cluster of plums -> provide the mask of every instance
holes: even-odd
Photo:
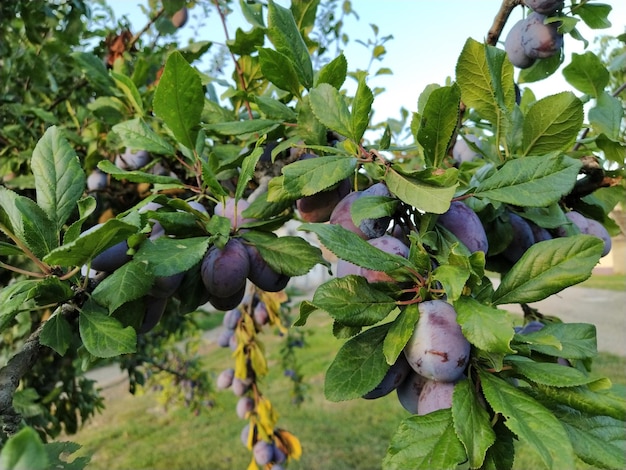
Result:
[[[508,58],[513,65],[519,68],[524,69],[533,65],[537,59],[543,59],[551,57],[558,53],[563,45],[563,34],[558,31],[559,22],[546,22],[547,18],[553,16],[562,9],[564,4],[563,0],[525,0],[524,4],[532,10],[527,17],[515,23],[507,35],[504,45]]]
[[[452,407],[452,394],[455,384],[463,378],[470,356],[470,344],[463,335],[460,326],[456,320],[456,312],[452,305],[443,300],[431,300],[422,302],[418,305],[420,316],[411,338],[394,364],[390,367],[378,386],[362,397],[368,399],[375,399],[386,395],[395,390],[400,403],[405,409],[413,414],[424,415],[440,409]]]

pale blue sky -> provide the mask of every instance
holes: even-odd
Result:
[[[383,87],[387,90],[374,101],[375,114],[374,122],[383,121],[390,117],[398,118],[401,106],[413,112],[417,109],[417,99],[427,84],[434,83],[444,84],[447,77],[454,77],[455,63],[468,36],[481,42],[485,37],[502,0],[482,0],[471,2],[464,0],[414,1],[408,0],[352,0],[353,7],[360,17],[358,21],[351,15],[346,22],[347,31],[351,38],[365,40],[372,37],[370,22],[379,26],[379,36],[393,35],[393,39],[386,43],[387,54],[380,65],[391,68],[394,74],[368,78],[370,88]],[[614,26],[605,30],[589,30],[583,23],[579,28],[584,37],[588,39],[593,50],[593,36],[604,34],[620,34],[626,30],[626,0],[604,0],[614,8],[610,16]],[[145,24],[145,19],[138,5],[147,4],[147,0],[109,0],[118,17],[128,13],[136,32]],[[572,89],[558,72],[554,76],[530,86],[538,97]],[[353,42],[344,52],[350,69],[367,67],[370,53],[362,46]],[[219,43],[224,42],[224,33],[216,15],[211,15],[195,40],[211,40]],[[567,36],[565,42],[566,63],[570,62],[571,54],[584,52],[582,43]],[[247,31],[249,27],[240,15],[234,14],[229,17],[229,29],[232,38],[238,25]],[[523,16],[523,8],[518,7],[513,11],[501,38],[502,42],[509,28]],[[187,39],[192,29],[188,27],[181,30],[181,38]],[[276,0],[278,4],[289,5],[288,0]]]

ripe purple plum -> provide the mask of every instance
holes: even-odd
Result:
[[[561,10],[564,6],[564,0],[524,0],[524,4],[529,8],[538,13],[548,16],[550,16]]]
[[[129,248],[127,241],[122,241],[98,254],[91,262],[91,268],[97,271],[112,272],[119,268],[133,258],[127,252]]]
[[[141,150],[134,152],[127,148],[124,153],[116,156],[115,161],[115,165],[119,168],[123,170],[136,170],[143,167],[149,163],[151,159],[150,155],[147,151]]]
[[[264,302],[260,302],[253,308],[253,316],[254,320],[257,325],[262,326],[269,322],[269,314],[266,306]]]
[[[238,294],[242,289],[245,291],[246,280],[249,273],[249,258],[245,246],[239,239],[230,238],[223,248],[218,248],[215,244],[210,247],[202,262],[201,269],[201,276],[204,284],[211,297],[215,297],[225,299]]]
[[[461,328],[456,319],[456,312],[450,304],[442,300],[432,300],[419,303],[420,316],[414,331],[410,339],[404,349],[404,353],[411,367],[419,374],[431,380],[450,382],[457,380],[462,376],[469,361],[471,345],[463,335]]]
[[[230,295],[224,297],[208,294],[208,302],[216,309],[221,311],[225,311],[233,309],[237,307],[242,301],[245,295],[246,286],[244,282],[244,284],[240,290]]]
[[[248,378],[244,379],[239,378],[234,376],[232,383],[232,390],[235,395],[240,397],[244,395],[250,388],[252,383],[252,380]]]
[[[216,386],[218,390],[223,390],[228,388],[232,386],[234,379],[234,368],[229,368],[222,371],[218,376],[216,380]]]
[[[545,325],[538,321],[534,320],[527,323],[522,327],[518,333],[524,335],[522,334],[527,334],[531,333],[536,332],[544,328]]]
[[[352,274],[363,276],[369,283],[380,282],[393,282],[394,280],[390,275],[382,271],[373,270],[357,266],[345,260],[339,259],[337,263],[337,277],[343,277]],[[387,253],[393,254],[407,258],[409,253],[409,248],[398,239],[390,235],[383,235],[382,237],[374,238],[366,241],[371,245]]]
[[[533,222],[528,220],[527,222],[529,225],[533,233],[533,237],[534,243],[537,243],[543,241],[552,239],[552,236],[549,231]]]
[[[269,292],[277,292],[283,290],[287,285],[291,277],[274,271],[263,258],[257,248],[253,245],[246,244],[245,247],[249,257],[249,268],[248,279],[260,289]]]
[[[481,155],[468,144],[468,141],[473,143],[479,148],[481,148],[481,142],[478,136],[471,134],[467,134],[462,137],[459,137],[452,148],[452,156],[455,162],[459,163],[468,162],[481,158]]]
[[[234,330],[232,329],[225,329],[220,332],[217,339],[217,342],[219,346],[225,348],[230,346],[231,339],[234,335]]]
[[[380,383],[372,390],[364,395],[363,398],[368,399],[375,399],[386,395],[397,388],[407,377],[410,371],[412,370],[406,358],[403,354],[400,354],[394,364],[390,366]]]
[[[468,250],[472,253],[479,251],[487,253],[488,249],[488,241],[486,233],[481,221],[475,212],[461,201],[452,201],[448,210],[437,218],[437,223],[455,235],[457,239],[466,246]]]
[[[253,452],[254,458],[257,464],[261,466],[267,465],[273,460],[274,454],[274,448],[273,443],[263,440],[259,440],[254,444],[253,448]]]
[[[145,311],[141,326],[138,331],[140,333],[145,333],[153,329],[157,325],[166,309],[167,302],[167,298],[157,297],[149,295],[144,296],[144,303]]]
[[[559,23],[545,23],[546,16],[540,13],[534,11],[526,17],[521,37],[521,41],[525,54],[533,59],[538,58],[542,59],[551,57],[557,53],[563,46],[563,34],[558,32]]]
[[[607,255],[610,251],[612,247],[612,242],[611,237],[606,228],[599,222],[594,219],[587,218],[587,227],[584,233],[588,235],[592,235],[599,238],[604,241],[604,246],[603,251],[601,255],[603,257]]]
[[[419,397],[417,409],[417,415],[425,415],[438,410],[452,407],[452,398],[455,382],[442,382],[431,380],[427,380],[424,385]]]
[[[522,256],[535,242],[535,237],[529,223],[522,217],[512,212],[508,212],[509,220],[513,237],[509,244],[502,253],[503,257],[512,263],[517,262]]]
[[[108,183],[108,179],[107,174],[98,169],[94,169],[89,175],[87,179],[87,187],[88,191],[101,191],[107,188]]]
[[[242,217],[242,212],[249,207],[250,203],[246,200],[242,199],[237,200],[232,197],[227,197],[223,204],[216,204],[214,211],[215,215],[226,217],[231,221],[232,230],[235,231],[240,228],[243,224],[254,221],[256,219],[246,218]]]
[[[242,312],[239,308],[235,308],[227,311],[224,315],[223,320],[223,326],[230,330],[234,330],[237,326],[238,323],[242,316]]]
[[[352,191],[340,200],[330,215],[329,223],[339,225],[348,230],[356,234],[363,239],[368,239],[367,235],[358,227],[354,224],[351,213],[351,207],[355,200],[363,196],[363,191]]]
[[[368,239],[377,238],[383,236],[388,229],[391,219],[390,215],[379,218],[367,218],[362,220],[359,225],[359,229]],[[387,186],[383,182],[379,182],[364,190],[362,194],[364,196],[376,196],[391,197],[391,193],[389,191]]]
[[[171,18],[171,21],[174,26],[174,27],[179,28],[183,27],[187,22],[188,20],[188,11],[186,7],[184,7],[174,13]]]
[[[304,196],[296,201],[296,207],[300,216],[305,222],[316,223],[328,221],[333,211],[337,205],[350,191],[351,185],[349,179],[345,179],[328,189],[308,196]]]
[[[251,397],[245,396],[239,399],[236,406],[236,413],[240,419],[246,419],[249,414],[254,410],[254,401]]]
[[[505,51],[510,62],[516,67],[523,69],[529,68],[531,66],[535,63],[536,59],[529,56],[525,51],[522,42],[522,32],[526,25],[525,18],[515,23],[507,34],[504,45]]]
[[[412,414],[417,414],[419,397],[422,389],[427,379],[411,369],[408,375],[402,383],[397,387],[396,391],[399,402],[406,410]]]
[[[167,298],[173,295],[178,288],[181,284],[185,276],[185,271],[180,273],[175,274],[168,276],[161,276],[155,278],[154,284],[149,293],[151,295],[158,298]]]

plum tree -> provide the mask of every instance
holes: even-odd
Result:
[[[414,331],[404,349],[404,353],[411,367],[419,374],[431,380],[445,382],[453,382],[461,377],[469,361],[471,345],[463,335],[460,325],[456,321],[456,312],[452,305],[442,300],[432,300],[419,303],[420,316]]]
[[[487,253],[488,249],[488,241],[486,233],[481,221],[474,211],[461,201],[452,201],[448,210],[437,218],[437,223],[454,234],[468,249],[472,253],[479,251]]]
[[[512,235],[512,239],[502,254],[506,259],[513,263],[519,260],[524,253],[535,243],[535,237],[532,229],[529,223],[522,217],[510,211],[507,212]]]
[[[398,400],[405,410],[412,414],[417,414],[418,408],[419,397],[422,389],[427,380],[427,379],[411,369],[403,382],[397,387],[396,391]]]
[[[594,219],[588,218],[583,215],[579,212],[573,210],[566,212],[565,215],[577,229],[580,233],[594,236],[599,238],[603,241],[604,247],[601,256],[605,256],[610,252],[612,245],[611,237],[606,228],[599,222]],[[561,226],[556,229],[556,235],[560,237],[568,236],[567,226]]]
[[[146,333],[154,328],[159,322],[165,311],[167,304],[167,297],[158,297],[150,295],[146,295],[143,299],[145,309],[141,325],[138,331],[140,333]]]
[[[516,67],[523,69],[529,68],[531,66],[535,63],[536,59],[528,55],[525,50],[522,40],[523,32],[526,26],[526,19],[521,19],[514,24],[507,34],[504,45],[509,61]]]
[[[201,270],[202,280],[211,297],[226,298],[233,296],[239,293],[245,286],[249,270],[249,258],[244,244],[238,239],[231,237],[222,249],[213,244],[203,259]]]
[[[265,291],[272,292],[277,292],[284,289],[290,280],[290,276],[274,271],[263,258],[258,250],[254,245],[246,244],[245,246],[249,259],[249,266],[248,279],[259,288]]]

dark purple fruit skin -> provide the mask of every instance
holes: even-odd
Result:
[[[391,217],[387,216],[379,218],[373,218],[363,219],[358,226],[361,231],[368,239],[380,237],[384,235],[391,221]],[[391,195],[387,187],[384,183],[380,182],[371,186],[363,191],[363,196],[379,196],[390,197]]]
[[[400,354],[398,358],[394,364],[390,366],[387,372],[379,384],[372,390],[364,395],[363,398],[368,399],[375,399],[386,395],[397,388],[406,378],[412,370],[403,354]]]
[[[449,209],[438,217],[437,223],[455,235],[468,249],[472,253],[479,251],[487,253],[488,249],[488,242],[485,230],[480,220],[474,211],[461,201],[452,201]]]
[[[525,219],[515,213],[509,212],[509,220],[513,237],[512,241],[502,253],[504,258],[513,263],[517,262],[522,256],[535,242],[535,238],[530,225]]]
[[[351,206],[355,200],[363,196],[363,191],[353,191],[340,200],[330,215],[329,223],[339,225],[348,230],[356,234],[363,239],[368,239],[367,235],[358,227],[354,223],[351,214]]]
[[[539,331],[544,328],[545,325],[538,321],[534,320],[529,322],[522,327],[518,333],[524,335],[522,334],[527,334]]]
[[[178,288],[181,284],[185,276],[185,272],[181,272],[170,276],[156,277],[154,283],[154,284],[149,293],[151,295],[158,298],[167,298],[173,295]]]
[[[222,371],[218,376],[216,380],[216,386],[218,390],[222,390],[228,388],[232,385],[234,378],[234,369],[229,368]]]
[[[237,326],[238,323],[242,316],[241,310],[237,308],[229,310],[225,313],[223,319],[223,326],[230,330],[234,330]]]
[[[506,37],[504,46],[509,60],[514,66],[523,69],[529,68],[531,66],[535,63],[536,59],[528,56],[525,51],[522,42],[522,32],[526,25],[524,18],[515,23],[508,33]]]
[[[306,222],[314,223],[325,222],[329,220],[334,209],[337,205],[350,191],[351,185],[349,180],[345,179],[340,182],[333,188],[308,196],[304,196],[296,201],[296,207],[302,219]]]
[[[531,229],[533,236],[534,244],[542,241],[549,240],[553,238],[549,231],[531,221],[527,221]]]
[[[153,329],[159,322],[165,310],[167,303],[167,298],[161,298],[148,295],[144,297],[145,312],[143,320],[138,332],[141,333],[145,333]]]
[[[211,295],[210,294],[208,302],[216,309],[222,311],[227,311],[236,308],[242,301],[245,295],[246,285],[244,284],[240,290],[231,295],[226,297],[222,297]]]
[[[603,240],[604,244],[604,248],[601,256],[603,257],[607,255],[610,251],[612,247],[612,241],[610,235],[604,226],[599,222],[593,219],[587,219],[587,223],[588,222],[586,231],[584,233],[588,235],[592,235],[599,238]]]
[[[415,372],[411,370],[405,379],[396,389],[398,399],[400,403],[406,410],[412,414],[417,414],[419,396],[424,385],[427,379]]]
[[[527,56],[534,59],[539,58],[543,59],[551,57],[557,53],[563,46],[563,34],[558,32],[558,23],[552,23],[544,24],[546,16],[536,12],[532,12],[526,17],[521,36],[522,45]]]
[[[214,245],[209,249],[202,262],[201,269],[201,276],[204,284],[211,297],[215,297],[225,299],[233,296],[243,289],[245,289],[246,280],[249,273],[249,256],[244,244],[239,240],[235,238],[231,238],[222,249]]]
[[[119,168],[125,170],[136,170],[146,165],[150,162],[151,158],[150,154],[144,150],[140,150],[136,152],[132,152],[129,148],[124,153],[117,156],[115,160],[115,165]]]
[[[364,277],[369,283],[380,282],[392,282],[395,280],[389,275],[382,271],[378,271],[360,267],[342,259],[338,259],[336,277],[343,277],[349,275],[359,275]],[[407,258],[409,253],[409,248],[400,240],[390,235],[383,235],[382,237],[374,238],[366,241],[371,245],[387,253],[393,254]]]
[[[119,268],[133,258],[127,254],[129,247],[126,241],[121,242],[112,246],[96,256],[91,262],[91,268],[97,271],[112,272]]]
[[[283,290],[287,285],[290,279],[290,276],[278,273],[271,268],[265,261],[256,247],[252,245],[245,245],[249,258],[249,268],[248,279],[260,289],[269,292],[277,292]]]
[[[431,380],[450,382],[457,380],[462,376],[469,361],[471,345],[463,335],[460,325],[456,322],[456,312],[452,305],[442,300],[423,301],[418,305],[420,316],[412,336],[404,349],[404,353],[411,367],[419,374]]]
[[[452,396],[455,384],[455,382],[439,382],[431,380],[427,380],[424,385],[419,397],[417,411],[417,415],[425,415],[438,410],[452,407]]]
[[[548,16],[550,16],[559,11],[564,7],[564,0],[524,0],[524,4],[529,8],[538,13]]]

